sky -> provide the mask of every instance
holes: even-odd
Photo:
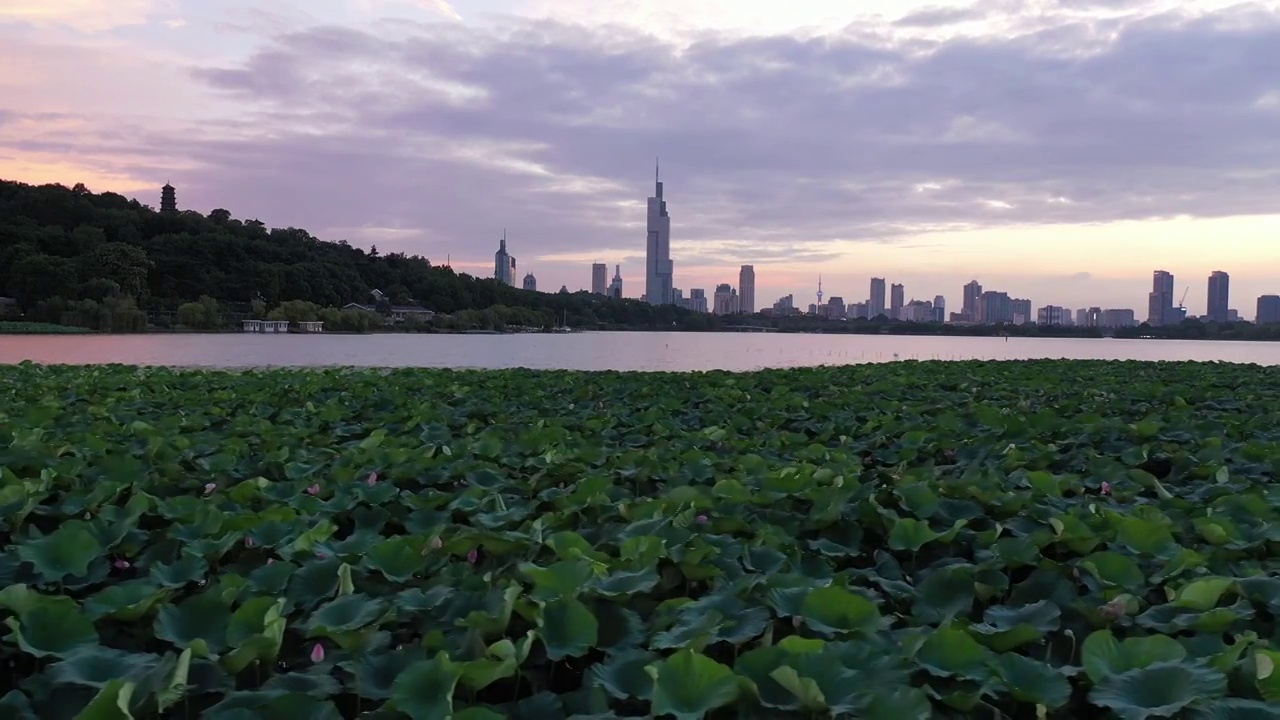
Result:
[[[914,0],[631,0],[271,0],[0,0],[0,178],[119,192],[155,206],[166,180],[177,186],[179,207],[206,212],[218,208],[277,227],[303,227],[323,239],[410,253],[487,277],[504,228],[520,274],[533,271],[542,290],[589,288],[591,262],[622,265],[625,295],[643,293],[646,200],[659,156],[670,215],[676,286],[686,289],[737,282],[739,265],[755,265],[758,306],[791,292],[800,306],[813,302],[820,274],[825,295],[865,301],[871,276],[905,284],[907,299],[944,295],[954,311],[968,280],[1043,304],[1145,309],[1153,269],[1172,271],[1190,314],[1203,314],[1210,271],[1231,273],[1231,306],[1252,319],[1258,294],[1280,293],[1280,0],[983,0],[943,3]]]

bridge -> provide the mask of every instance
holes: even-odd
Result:
[[[747,325],[734,325],[730,326],[721,326],[719,330],[727,332],[746,332],[769,333],[774,333],[779,332],[777,328]]]

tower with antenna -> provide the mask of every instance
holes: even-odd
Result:
[[[817,298],[817,302],[818,306],[822,305],[823,294],[822,285],[822,278],[821,273],[819,276],[818,289],[816,294]]]

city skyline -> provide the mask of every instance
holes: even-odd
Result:
[[[542,287],[583,287],[581,266],[599,259],[628,268],[627,295],[643,295],[645,166],[660,154],[676,206],[670,252],[677,264],[676,287],[712,289],[747,262],[757,270],[757,305],[790,293],[808,303],[819,271],[832,294],[860,299],[870,275],[905,284],[907,298],[951,297],[973,276],[1011,294],[1075,306],[1129,307],[1144,314],[1153,264],[1190,280],[1187,307],[1205,307],[1209,272],[1225,270],[1236,299],[1278,293],[1280,149],[1273,141],[1280,103],[1270,70],[1280,58],[1280,11],[1273,2],[1138,0],[953,3],[941,9],[921,0],[775,5],[753,0],[651,0],[621,5],[569,0],[279,0],[266,9],[249,2],[47,0],[0,5],[0,35],[8,61],[0,72],[0,177],[33,183],[78,183],[156,203],[154,187],[170,180],[184,209],[226,208],[276,227],[303,227],[323,239],[422,255],[478,276],[488,276],[494,224],[511,226],[522,265],[535,268]]]

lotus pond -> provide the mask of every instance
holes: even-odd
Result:
[[[23,365],[0,368],[0,618],[8,632],[0,642],[0,717],[33,719],[254,718],[719,718],[1280,718],[1280,484],[1280,371],[1251,366],[1037,361],[1004,363],[915,363],[733,374],[404,371],[262,371],[235,373]]]

